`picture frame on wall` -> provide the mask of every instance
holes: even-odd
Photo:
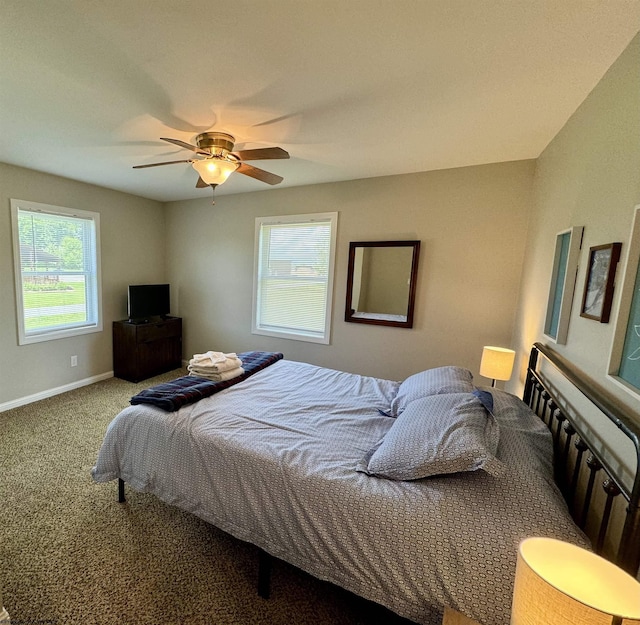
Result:
[[[609,322],[613,298],[616,269],[620,258],[621,246],[620,242],[590,247],[580,316],[603,323]]]
[[[544,334],[558,344],[565,344],[567,340],[569,323],[575,288],[580,250],[582,246],[584,227],[580,226],[574,226],[557,234],[556,239],[552,273],[551,277],[544,328]]]

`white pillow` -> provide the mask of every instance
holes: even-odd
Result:
[[[495,456],[499,440],[499,427],[493,416],[487,412],[478,398],[470,393],[456,393],[435,395],[417,399],[409,403],[404,411],[396,420],[377,447],[372,448],[355,469],[371,475],[397,480],[414,480],[436,475],[481,470],[495,476],[503,475],[505,467]]]
[[[409,377],[401,383],[396,396],[392,401],[391,405],[390,416],[398,416],[410,402],[416,399],[437,394],[458,393],[470,393],[474,390],[472,374],[469,370],[455,366],[445,366],[422,371]]]

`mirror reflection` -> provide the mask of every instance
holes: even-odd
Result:
[[[403,327],[412,327],[418,257],[420,241],[379,241],[375,242],[350,242],[345,321]]]

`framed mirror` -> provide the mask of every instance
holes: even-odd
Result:
[[[345,321],[349,322],[409,328],[413,327],[413,320],[420,241],[414,240],[397,241],[350,242],[349,253],[345,317]]]
[[[583,227],[573,227],[557,234],[552,272],[544,330],[544,334],[558,344],[565,344],[567,340],[569,323],[577,274],[578,265],[584,229]]]

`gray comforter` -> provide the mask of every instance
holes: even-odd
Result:
[[[494,412],[500,426],[498,457],[508,468],[500,478],[479,471],[403,482],[368,476],[353,469],[388,430],[395,419],[378,413],[389,408],[398,388],[398,383],[282,360],[237,385],[172,413],[148,406],[130,406],[111,422],[92,473],[97,483],[121,478],[138,490],[153,493],[162,500],[194,514],[242,540],[247,541],[321,579],[328,580],[420,623],[438,625],[445,604],[487,625],[508,625],[517,546],[524,537],[545,535],[585,545],[587,541],[573,523],[553,482],[550,462],[551,440],[543,423],[516,397],[494,389]]]

